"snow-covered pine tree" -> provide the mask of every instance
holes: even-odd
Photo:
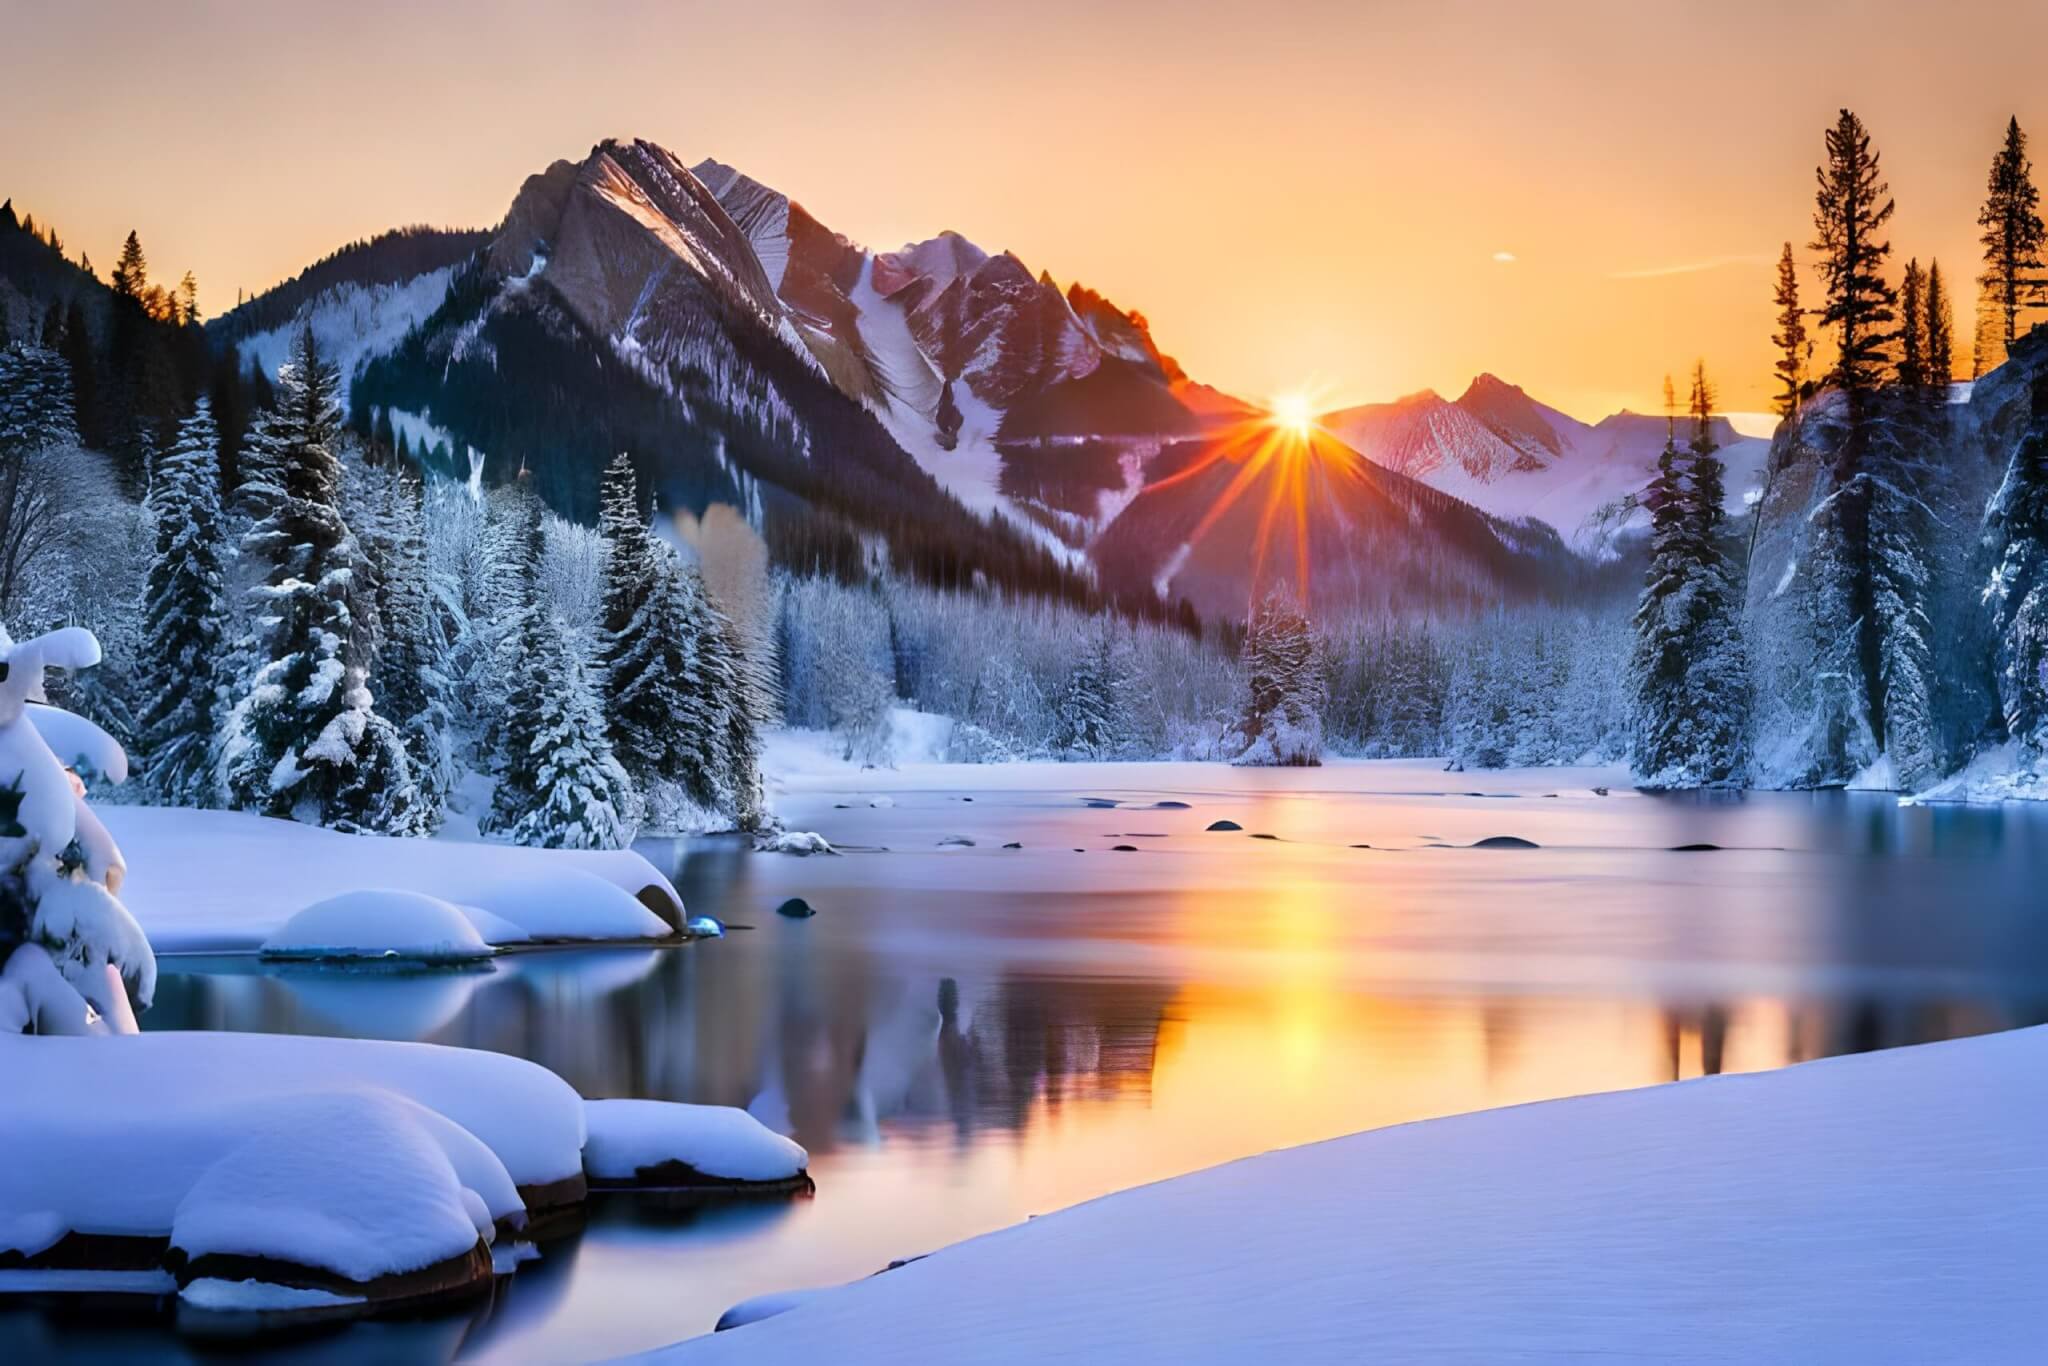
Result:
[[[1128,746],[1128,712],[1131,669],[1128,649],[1114,622],[1105,619],[1095,625],[1071,669],[1055,706],[1053,746],[1059,758],[1074,760],[1100,760],[1120,757]]]
[[[1243,657],[1244,689],[1237,725],[1239,746],[1233,762],[1242,766],[1319,766],[1323,747],[1321,714],[1325,701],[1320,639],[1309,620],[1284,585],[1271,590],[1254,612],[1247,632]]]
[[[1982,596],[1992,616],[1994,661],[1999,707],[2007,733],[2035,760],[2048,753],[2048,425],[2041,412],[2016,450],[2005,480],[1987,516],[1986,535],[1995,565]]]
[[[626,814],[631,784],[610,750],[598,701],[578,652],[553,611],[534,612],[523,649],[521,675],[514,691],[506,731],[507,770],[502,775],[488,829],[519,844],[553,848],[608,849],[623,847],[633,835]]]
[[[1687,764],[1694,750],[1688,656],[1695,584],[1697,532],[1685,478],[1686,469],[1675,439],[1675,397],[1668,377],[1666,381],[1667,440],[1643,500],[1651,515],[1649,562],[1632,622],[1634,634],[1628,672],[1631,703],[1630,761],[1640,783],[1649,787],[1691,787]]]
[[[598,647],[599,681],[608,737],[618,760],[643,794],[678,777],[673,732],[682,721],[684,654],[693,643],[683,637],[675,619],[674,584],[657,558],[657,544],[649,534],[639,506],[634,469],[623,451],[608,464],[601,483],[599,530],[605,550]]]
[[[149,498],[155,543],[141,608],[142,639],[138,653],[138,745],[147,792],[153,800],[170,805],[209,806],[217,799],[213,752],[219,726],[224,658],[226,529],[219,487],[217,433],[207,397],[202,396],[179,427],[176,441],[159,463]]]
[[[724,765],[735,824],[742,830],[757,830],[770,822],[762,773],[763,733],[775,721],[775,690],[770,661],[765,661],[750,648],[736,622],[722,610],[698,578],[697,585],[710,609],[709,629],[704,637],[712,667],[729,672],[734,681],[731,705],[725,708]],[[696,576],[694,565],[684,572]]]
[[[383,484],[382,646],[374,675],[380,711],[402,735],[427,823],[435,827],[456,777],[451,734],[452,720],[446,664],[448,645],[436,607],[424,517],[424,490],[418,477],[401,469],[387,472]]]
[[[391,749],[381,738],[389,723],[374,714],[365,667],[356,653],[360,631],[351,611],[359,549],[340,511],[340,468],[331,445],[340,428],[336,369],[321,357],[309,329],[300,332],[291,364],[280,371],[277,405],[265,418],[243,489],[254,517],[241,542],[241,555],[262,569],[263,581],[254,588],[254,665],[228,715],[219,757],[219,778],[231,806],[278,816],[366,829],[387,816],[397,821],[394,834],[417,831],[407,813],[419,807],[402,792],[386,792],[376,803],[364,803],[350,773],[360,760],[382,768],[385,782],[412,785],[400,746],[395,769]],[[352,787],[348,800],[337,802],[345,786]]]
[[[130,1007],[147,1008],[157,980],[154,954],[141,928],[117,899],[126,868],[118,849],[89,807],[66,762],[96,769],[117,782],[126,777],[125,757],[114,739],[78,717],[65,721],[66,752],[60,760],[27,707],[43,696],[46,668],[85,669],[96,663],[100,649],[89,631],[70,626],[17,644],[0,628],[0,771],[13,776],[0,781],[0,958],[8,967],[0,987],[0,1032],[85,1033],[134,1030]]]
[[[1750,675],[1742,625],[1744,593],[1725,543],[1725,472],[1712,436],[1713,394],[1702,363],[1694,371],[1691,402],[1693,433],[1688,449],[1686,496],[1693,554],[1691,614],[1687,627],[1687,687],[1693,746],[1689,762],[1692,786],[1739,786],[1748,772]]]

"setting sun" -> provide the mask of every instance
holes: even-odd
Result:
[[[1284,428],[1301,437],[1306,437],[1315,425],[1315,413],[1310,398],[1304,393],[1297,392],[1276,397],[1272,402],[1270,412],[1275,425]]]

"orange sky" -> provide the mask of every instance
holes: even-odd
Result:
[[[1967,307],[1975,268],[1975,207],[2007,114],[2048,136],[2048,5],[1895,3],[1257,3],[1049,0],[1009,6],[795,0],[769,5],[376,3],[158,5],[0,0],[8,89],[0,188],[107,268],[127,227],[138,227],[157,274],[196,270],[208,312],[285,276],[344,241],[404,222],[493,224],[526,174],[609,135],[645,135],[690,160],[712,154],[790,192],[842,233],[884,248],[949,227],[1149,314],[1159,340],[1197,376],[1253,398],[1313,385],[1331,406],[1433,387],[1453,394],[1488,369],[1581,416],[1656,404],[1662,375],[1704,355],[1732,409],[1762,408],[1768,375],[1769,265],[1781,241],[1810,236],[1811,182],[1825,124],[1847,102],[1871,125],[1900,205],[1896,254],[1939,255]]]

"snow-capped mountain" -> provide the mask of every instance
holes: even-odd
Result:
[[[1427,486],[1433,451],[1470,450],[1481,468],[1542,467],[1577,435],[1542,423],[1546,410],[1499,384],[1406,420],[1460,425],[1406,459],[1380,471],[1327,436],[1316,441],[1306,511],[1279,539],[1248,512],[1297,487],[1276,465],[1243,466],[1246,432],[1270,431],[1251,407],[1193,381],[1155,341],[1145,317],[950,232],[878,253],[835,233],[787,196],[716,160],[690,165],[647,141],[609,141],[526,179],[499,227],[462,255],[399,279],[345,280],[253,302],[225,338],[267,365],[279,339],[306,322],[349,371],[351,420],[366,430],[386,421],[415,457],[464,478],[481,452],[490,478],[517,469],[562,510],[588,517],[604,461],[626,449],[663,505],[699,511],[714,500],[742,508],[774,545],[806,562],[864,560],[884,541],[899,567],[951,582],[968,572],[1018,587],[1192,600],[1206,612],[1243,613],[1272,564],[1316,568],[1318,597],[1402,607],[1560,591],[1577,573],[1555,535],[1465,506]]]
[[[1637,499],[1650,478],[1666,437],[1665,419],[1623,411],[1590,425],[1535,400],[1519,387],[1483,373],[1454,401],[1427,390],[1390,403],[1364,405],[1324,415],[1322,427],[1380,465],[1421,480],[1502,519],[1533,518],[1556,530],[1575,551],[1599,560],[1611,557],[1623,536],[1648,524]],[[1729,512],[1742,512],[1759,487],[1769,442],[1739,435],[1725,419],[1716,419],[1712,430],[1727,468]],[[1690,431],[1681,423],[1677,439],[1687,441]]]

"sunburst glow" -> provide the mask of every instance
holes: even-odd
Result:
[[[1315,425],[1315,413],[1312,401],[1306,393],[1297,392],[1276,397],[1272,402],[1270,410],[1274,424],[1288,430],[1298,437],[1306,437]]]

